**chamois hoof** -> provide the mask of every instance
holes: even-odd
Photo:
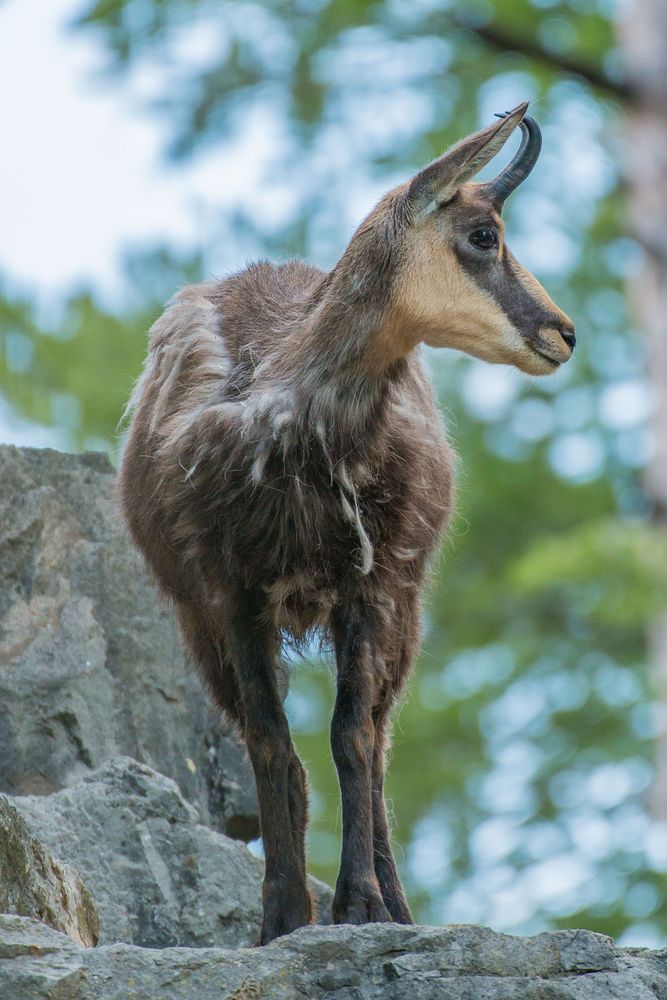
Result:
[[[286,935],[299,928],[314,923],[314,908],[310,892],[306,887],[305,892],[293,888],[273,893],[266,896],[264,902],[262,926],[258,946],[264,945],[278,937]]]
[[[392,922],[392,917],[384,902],[378,886],[367,880],[357,883],[350,882],[339,884],[336,889],[332,910],[333,920],[336,924],[347,923],[357,925],[376,922]]]

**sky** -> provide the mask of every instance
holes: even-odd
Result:
[[[134,243],[160,241],[197,245],[203,234],[209,206],[234,200],[235,191],[252,183],[252,161],[243,147],[233,151],[207,153],[188,166],[170,169],[162,157],[165,139],[160,122],[141,110],[136,81],[124,82],[105,73],[106,61],[102,50],[91,36],[67,29],[82,7],[80,0],[11,0],[0,5],[0,92],[12,97],[3,101],[3,134],[5,154],[0,160],[0,272],[14,284],[35,290],[43,304],[59,299],[71,287],[89,278],[112,294],[118,278],[118,261],[121,248]]]
[[[194,248],[211,243],[209,228],[223,206],[242,201],[256,185],[272,134],[264,122],[251,121],[242,140],[232,148],[210,151],[179,168],[170,168],[163,155],[166,138],[161,123],[142,108],[139,94],[155,89],[156,81],[144,67],[142,79],[125,82],[107,74],[104,51],[91,36],[68,27],[82,9],[81,0],[8,0],[0,5],[0,93],[8,96],[3,102],[3,155],[0,159],[0,276],[9,290],[25,290],[38,305],[41,320],[52,314],[72,289],[93,283],[101,300],[113,301],[121,295],[120,261],[124,247],[162,243]],[[70,449],[66,431],[44,428],[19,418],[0,397],[0,440],[19,445]],[[203,53],[202,38],[188,39],[193,58]]]

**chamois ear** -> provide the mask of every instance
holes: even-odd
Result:
[[[479,172],[499,151],[523,118],[528,107],[528,102],[523,102],[501,119],[484,129],[460,141],[423,169],[411,180],[406,193],[408,208],[413,220],[417,221],[450,200],[461,186]]]

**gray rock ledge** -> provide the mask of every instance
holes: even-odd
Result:
[[[241,843],[200,824],[196,810],[185,800],[174,781],[129,758],[119,756],[78,780],[74,785],[51,795],[15,797],[13,803],[32,833],[52,853],[74,867],[84,878],[98,911],[100,944],[127,943],[149,948],[184,947],[243,947],[256,943],[260,934],[263,863]],[[331,889],[313,878],[311,882],[319,905],[321,923],[330,922]],[[39,911],[11,909],[26,916],[40,916]]]
[[[249,839],[258,836],[258,810],[251,765],[233,733],[210,708],[205,692],[184,654],[171,607],[158,599],[157,591],[121,524],[115,497],[115,473],[105,454],[64,454],[56,451],[0,445],[0,700],[0,791],[15,795],[46,795],[70,785],[111,757],[126,754],[176,780],[185,798],[195,806],[202,821],[236,838]]]
[[[27,917],[0,916],[0,981],[5,995],[13,1000],[39,1000],[43,998],[81,1000],[214,1000],[302,1000],[309,997],[357,1000],[517,1000],[663,1000],[667,995],[667,952],[618,949],[608,937],[582,930],[549,932],[530,938],[509,937],[475,925],[438,928],[379,925],[304,928],[263,948],[243,949],[191,948],[146,949],[120,943],[84,950],[67,937]]]

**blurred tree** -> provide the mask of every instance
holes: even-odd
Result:
[[[642,257],[622,226],[622,197],[612,155],[618,100],[626,100],[608,0],[476,0],[465,5],[444,0],[271,0],[260,5],[242,0],[100,0],[87,3],[78,25],[104,43],[112,74],[150,69],[149,113],[162,115],[169,125],[171,158],[202,157],[214,142],[253,148],[252,177],[234,212],[221,215],[219,241],[239,263],[244,253],[301,254],[329,265],[374,197],[498,111],[531,97],[546,138],[540,166],[510,203],[510,239],[519,257],[537,273],[578,324],[577,362],[549,380],[539,382],[463,359],[430,356],[455,443],[464,457],[458,513],[427,609],[427,645],[409,697],[398,718],[389,787],[396,803],[396,837],[405,850],[403,869],[421,920],[473,920],[511,931],[577,923],[647,944],[667,931],[663,902],[667,841],[647,816],[644,799],[651,778],[653,741],[644,624],[657,607],[664,564],[650,527],[639,474],[648,456],[643,342],[629,327],[623,289]],[[17,408],[48,423],[61,420],[52,402],[64,393],[80,401],[71,439],[78,445],[94,437],[108,440],[144,348],[138,331],[177,284],[221,259],[218,247],[206,247],[195,260],[132,261],[130,305],[120,316],[109,315],[89,294],[71,300],[57,332],[75,334],[66,344],[39,328],[29,302],[6,301],[2,307],[9,397]],[[295,670],[288,707],[313,783],[312,863],[317,874],[333,879],[339,838],[331,823],[339,800],[325,735],[332,691],[326,669]],[[99,342],[117,345],[110,361]],[[73,361],[84,358],[85,385]]]
[[[0,376],[4,397],[18,412],[45,425],[62,429],[71,446],[115,451],[117,437],[116,428],[144,358],[146,331],[178,285],[200,278],[202,268],[201,257],[174,253],[162,248],[128,254],[125,264],[125,307],[121,314],[101,304],[92,289],[82,289],[69,296],[56,323],[48,329],[38,321],[36,305],[29,296],[0,290]]]
[[[619,22],[619,36],[623,46],[627,73],[632,85],[633,100],[628,109],[628,140],[625,161],[633,229],[645,252],[643,269],[633,284],[633,305],[648,339],[649,369],[654,405],[654,451],[648,467],[648,488],[653,501],[653,519],[664,541],[667,519],[667,324],[665,318],[667,314],[667,6],[659,0],[640,0],[630,15]],[[667,610],[664,599],[652,622],[652,648],[658,693],[663,707],[667,705]],[[662,724],[657,751],[658,769],[654,783],[652,799],[656,814],[667,820],[667,727]]]

